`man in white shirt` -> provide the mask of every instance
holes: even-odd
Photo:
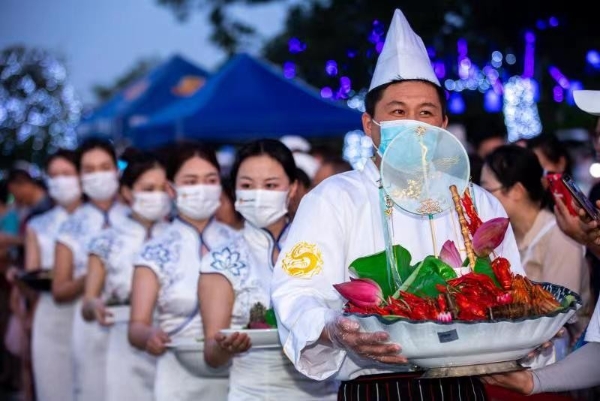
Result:
[[[485,400],[485,392],[481,383],[471,378],[432,380],[417,380],[418,375],[401,354],[401,344],[389,343],[387,333],[361,333],[358,324],[342,317],[343,299],[332,287],[350,279],[349,265],[358,258],[380,252],[385,249],[378,188],[380,179],[378,167],[381,160],[377,157],[375,162],[368,162],[363,171],[354,171],[333,176],[307,194],[301,204],[275,270],[272,285],[272,300],[278,319],[280,336],[285,352],[299,371],[316,380],[323,380],[332,377],[342,380],[340,400],[352,393],[354,399],[364,400],[375,399],[384,394],[386,400],[409,399],[414,396],[430,400],[457,398]],[[379,128],[382,121],[415,120],[443,128],[448,125],[445,94],[434,73],[422,41],[412,30],[400,11],[396,10],[365,101],[366,112],[362,118],[364,130],[381,154],[386,143],[382,143]],[[394,235],[392,242],[406,247],[415,262],[437,251],[447,239],[463,244],[457,217],[452,211],[436,215],[431,222],[437,238],[432,240],[429,218],[409,214],[394,206],[391,218]],[[474,186],[472,194],[482,220],[507,216],[495,198],[480,188]],[[512,230],[508,230],[503,244],[495,252],[510,260],[513,271],[523,274]]]

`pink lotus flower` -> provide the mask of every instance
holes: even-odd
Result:
[[[509,223],[509,218],[494,218],[484,223],[478,228],[473,237],[473,248],[476,255],[480,257],[486,257],[503,242]]]
[[[442,247],[439,257],[439,259],[453,268],[460,268],[462,264],[462,260],[461,259],[460,254],[454,242],[450,240],[447,240]]]
[[[334,288],[345,298],[351,303],[359,307],[378,306],[383,300],[383,294],[381,289],[377,283],[373,280],[364,278],[358,279],[351,278],[349,282],[334,285]]]
[[[449,323],[453,321],[453,320],[452,316],[450,312],[440,312],[437,317],[437,321],[444,323]]]

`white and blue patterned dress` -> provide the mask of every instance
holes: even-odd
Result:
[[[111,304],[108,308],[113,315],[114,324],[108,328],[109,334],[106,361],[106,382],[105,395],[107,401],[144,401],[153,399],[153,393],[156,363],[156,358],[131,346],[128,340],[128,325],[130,313],[129,301],[131,292],[134,264],[136,258],[141,249],[148,239],[157,237],[168,227],[167,223],[162,222],[155,224],[149,232],[135,220],[129,218],[123,220],[120,224],[104,230],[90,241],[89,254],[97,256],[102,262],[106,272],[102,298]]]
[[[72,332],[72,353],[74,364],[74,384],[75,400],[80,401],[104,401],[106,352],[108,337],[108,330],[99,326],[94,322],[84,322],[81,312],[81,299],[76,303]],[[89,202],[80,208],[67,219],[60,228],[57,241],[70,249],[73,255],[74,277],[78,278],[86,275],[88,258],[88,249],[91,239],[101,231],[106,228],[120,224],[127,216],[129,209],[120,203],[115,203],[108,212],[103,212]]]
[[[157,318],[160,328],[170,336],[172,343],[196,341],[204,335],[198,308],[197,291],[198,273],[203,255],[203,249],[209,250],[220,246],[228,241],[235,235],[234,231],[224,224],[212,220],[200,234],[193,226],[177,218],[162,235],[148,242],[141,252],[135,263],[137,268],[150,268],[156,275],[160,288],[157,300]],[[155,383],[155,401],[181,400],[182,401],[213,400],[217,401],[226,399],[228,379],[225,375],[201,376],[182,365],[173,351],[169,350],[158,359]],[[197,359],[199,363],[203,363],[203,352],[198,352]]]
[[[38,401],[73,401],[73,371],[71,353],[71,341],[73,318],[76,303],[55,304],[51,292],[41,292],[39,296],[33,321],[32,338],[32,356],[36,394]],[[36,236],[41,263],[38,267],[44,270],[52,270],[54,265],[55,243],[60,226],[69,218],[69,214],[63,207],[57,206],[49,211],[30,220],[27,226]]]
[[[271,306],[270,295],[270,285],[273,268],[272,255],[274,246],[279,249],[287,233],[286,229],[278,242],[265,230],[256,228],[247,222],[241,233],[228,244],[211,252],[209,256],[202,261],[201,273],[218,273],[227,278],[233,287],[235,298],[232,314],[231,329],[243,329],[248,325],[250,318],[250,310],[255,303],[260,302],[267,308]],[[230,373],[230,383],[229,400],[267,400],[284,399],[288,401],[303,400],[337,400],[338,383],[333,381],[316,381],[308,378],[298,372],[280,348],[255,349],[251,348],[248,352],[234,357]]]

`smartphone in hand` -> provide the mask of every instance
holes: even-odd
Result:
[[[562,181],[565,186],[569,191],[573,198],[592,220],[600,220],[600,214],[598,210],[587,196],[585,196],[573,179],[567,175],[563,175]]]
[[[550,173],[545,176],[549,186],[549,189],[553,195],[553,196],[562,200],[568,209],[569,213],[573,216],[577,216],[577,212],[573,205],[573,198],[570,192],[565,185],[562,180],[562,173]]]

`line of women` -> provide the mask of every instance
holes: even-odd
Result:
[[[108,142],[93,139],[86,142],[75,152],[61,150],[50,157],[46,167],[49,191],[57,206],[53,210],[30,221],[26,246],[28,270],[53,270],[52,291],[42,294],[35,316],[33,331],[33,363],[38,401],[151,400],[271,400],[285,397],[290,400],[336,399],[337,382],[315,382],[298,373],[280,348],[253,347],[251,340],[243,331],[225,335],[223,329],[241,330],[248,325],[251,308],[258,302],[270,308],[269,286],[272,270],[290,223],[287,207],[296,189],[296,167],[291,153],[280,141],[260,140],[241,148],[231,174],[235,193],[235,211],[222,202],[221,171],[214,152],[201,144],[185,144],[170,151],[166,161],[145,152],[131,155],[123,172],[118,172],[116,153]],[[238,211],[247,221],[241,230],[223,223],[238,220],[220,216]],[[189,352],[176,352],[186,345]]]

